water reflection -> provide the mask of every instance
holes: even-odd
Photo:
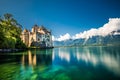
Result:
[[[70,62],[70,55],[68,51],[63,49],[63,51],[60,47],[59,50],[58,56],[59,56],[61,60],[67,60],[65,61]]]
[[[21,62],[23,66],[24,65],[29,64],[29,66],[34,66],[38,65],[36,66],[44,64],[46,65],[47,63],[47,65],[52,63],[52,50],[47,51],[49,50],[42,51],[38,51],[34,50],[36,51],[30,51],[29,49],[28,54],[22,54]]]
[[[108,47],[110,48],[106,47],[88,47],[80,48],[76,47],[78,48],[60,48],[54,51],[53,54],[54,58],[53,59],[53,63],[56,64],[60,65],[63,64],[72,65],[70,64],[75,65],[77,65],[81,63],[82,62],[86,63],[86,65],[91,64],[95,67],[96,65],[96,67],[100,65],[104,66],[107,69],[113,72],[118,75],[120,75],[120,52],[119,47]],[[67,63],[68,62],[70,63]]]
[[[49,69],[49,67],[52,63],[52,50],[40,50],[42,51],[38,50],[29,51],[31,50],[29,50],[27,54],[22,54],[21,61],[20,73],[18,77],[18,78],[25,79],[32,79],[30,78],[34,79],[32,80],[37,79],[38,75],[39,74],[43,73],[45,70]]]
[[[25,65],[25,62],[28,61],[29,65],[36,66],[36,54],[34,54],[32,55],[31,51],[28,51],[28,58],[26,58],[24,54],[22,55],[22,60],[21,61],[22,61],[22,65]],[[28,60],[27,60],[28,59]],[[26,61],[25,60],[26,60]]]
[[[119,47],[66,47],[62,48],[58,48],[43,50],[29,50],[29,51],[18,54],[14,53],[15,54],[4,54],[0,55],[0,76],[0,80],[10,80],[8,79],[15,80],[57,80],[94,80],[92,79],[99,80],[111,80],[109,79],[115,80],[119,80],[120,78],[120,52]]]

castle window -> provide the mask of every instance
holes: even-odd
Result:
[[[38,40],[39,41],[40,41],[39,37]]]
[[[32,43],[34,40],[32,36],[31,41]]]

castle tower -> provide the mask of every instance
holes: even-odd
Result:
[[[26,29],[24,29],[23,33],[22,31],[22,36],[21,37],[24,43],[28,46],[29,44],[29,31]]]
[[[39,25],[34,25],[32,28],[32,32],[38,32],[39,27],[37,26]]]

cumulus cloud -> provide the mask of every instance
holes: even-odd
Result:
[[[60,35],[60,37],[58,38],[54,38],[56,37],[52,36],[52,40],[55,41],[62,41],[70,39],[71,37],[69,33],[64,34],[66,35]]]
[[[71,36],[69,35],[71,34],[67,33],[64,35],[60,35],[60,37],[55,39],[54,37],[54,40],[61,41],[69,39],[73,39],[86,38],[87,39],[94,36],[105,36],[112,33],[113,31],[117,31],[120,30],[120,18],[110,18],[108,23],[104,24],[102,27],[95,29],[97,28],[92,28],[89,30],[82,32],[79,33],[74,35],[75,36]],[[118,32],[114,33],[114,35],[116,35],[120,34],[120,33],[116,33]]]
[[[85,31],[75,35],[74,37],[73,35],[73,39],[83,38],[87,38],[87,39],[93,36],[105,36],[111,33],[111,32],[120,30],[120,18],[110,18],[108,23],[105,24],[101,27],[97,29],[93,28],[87,31]],[[118,33],[117,32],[117,34],[118,34]]]

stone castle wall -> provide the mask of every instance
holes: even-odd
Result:
[[[32,31],[31,32],[26,29],[22,32],[21,38],[25,44],[29,47],[31,46],[40,47],[52,47],[53,46],[52,43],[52,37],[51,32],[46,29],[46,28],[42,26],[43,27],[39,27],[35,25],[32,29]]]

